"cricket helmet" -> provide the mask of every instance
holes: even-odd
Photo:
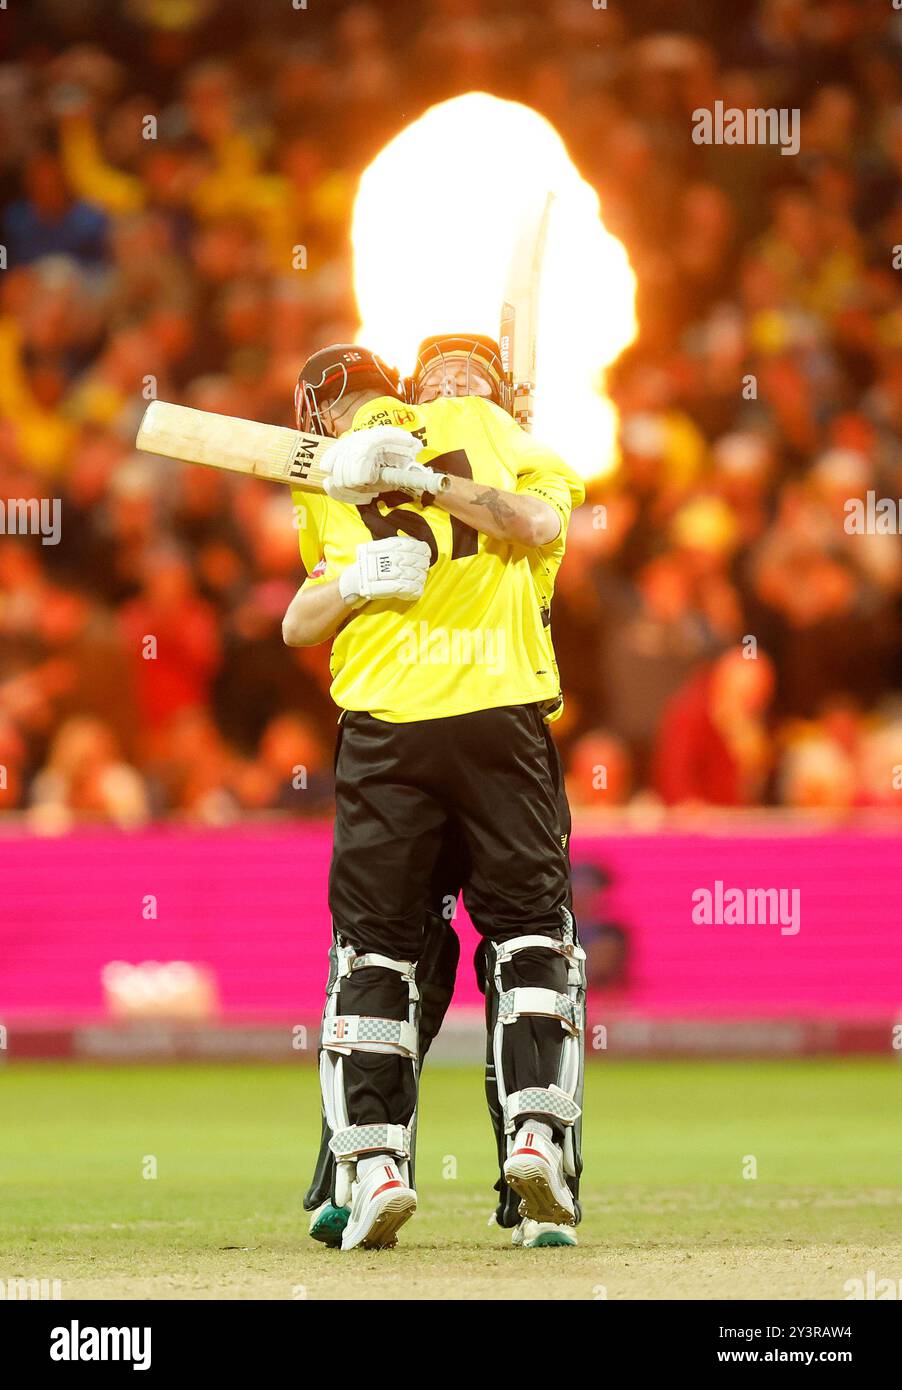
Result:
[[[296,426],[305,432],[325,435],[329,433],[324,424],[321,413],[322,407],[337,405],[346,393],[373,388],[382,394],[404,400],[399,374],[369,349],[354,344],[333,344],[315,353],[307,359],[299,374],[295,392]]]
[[[417,389],[423,375],[438,362],[456,360],[477,364],[491,388],[491,399],[506,410],[511,410],[511,395],[509,379],[504,369],[498,344],[490,337],[478,334],[442,334],[428,337],[421,342],[418,349],[415,369],[410,379],[409,389],[412,400],[416,398]]]

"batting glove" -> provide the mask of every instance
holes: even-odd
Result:
[[[406,431],[391,426],[381,426],[366,430],[355,431],[339,439],[326,451],[322,465],[329,475],[323,483],[325,493],[335,500],[358,504],[372,501],[381,491],[389,490],[389,484],[380,484],[380,474],[384,466],[406,467],[422,448],[420,441]]]
[[[383,540],[374,540],[358,544],[355,562],[344,570],[339,578],[339,590],[348,606],[357,606],[371,599],[396,598],[409,602],[418,600],[423,593],[431,557],[430,547],[424,542],[400,535]]]

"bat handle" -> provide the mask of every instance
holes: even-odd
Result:
[[[448,486],[448,475],[429,469],[425,469],[423,465],[408,465],[383,467],[380,474],[380,479],[401,490],[410,490],[419,496],[425,491],[436,493]],[[424,480],[433,485],[424,488]]]

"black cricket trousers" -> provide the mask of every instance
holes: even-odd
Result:
[[[462,897],[476,929],[492,942],[530,934],[561,938],[564,911],[569,903],[569,861],[560,830],[559,773],[539,707],[530,703],[402,724],[379,720],[366,713],[348,712],[340,724],[336,757],[336,815],[329,892],[333,926],[341,943],[396,959],[419,960],[433,877],[446,829],[454,826],[465,844],[470,869]],[[345,1091],[351,1124],[408,1123],[416,1105],[416,1086],[410,1061],[400,1057],[354,1051],[344,1062]],[[563,1035],[558,1020],[528,1016],[505,1028],[505,1082],[509,1092],[532,1086],[544,1087],[556,1081]],[[397,973],[372,966],[341,981],[339,1012],[402,1019],[407,1017],[407,986]],[[566,992],[567,972],[564,958],[541,949],[527,949],[504,966],[503,988],[534,985]]]

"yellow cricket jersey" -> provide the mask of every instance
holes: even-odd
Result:
[[[433,558],[422,597],[412,604],[393,599],[372,601],[352,613],[334,638],[331,655],[332,697],[342,709],[368,712],[390,722],[407,722],[557,698],[561,688],[550,635],[549,614],[555,577],[562,558],[571,509],[584,500],[583,482],[559,457],[526,434],[503,409],[480,397],[444,398],[414,407],[383,396],[362,407],[354,416],[353,431],[387,424],[408,429],[424,442],[417,461],[497,488],[537,495],[555,508],[562,519],[559,537],[542,548],[529,548],[492,539],[433,504],[423,507],[401,493],[385,494],[369,505],[355,506],[317,494],[293,492],[307,586],[335,580],[354,559],[358,543],[403,533],[427,542]]]

